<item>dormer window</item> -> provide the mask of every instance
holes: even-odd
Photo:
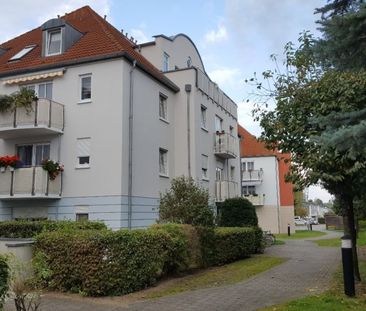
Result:
[[[57,29],[57,30],[48,31],[47,36],[47,40],[46,55],[48,56],[61,54],[61,29]]]

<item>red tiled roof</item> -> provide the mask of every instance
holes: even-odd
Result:
[[[0,56],[0,75],[2,76],[15,74],[24,71],[57,65],[63,66],[76,61],[112,56],[122,52],[126,53],[131,57],[137,61],[138,65],[157,79],[177,90],[179,89],[153,65],[139,53],[135,51],[133,43],[127,39],[115,28],[100,16],[87,5],[62,17],[60,17],[84,35],[79,40],[61,55],[42,57],[42,33],[41,26],[6,42],[0,45],[1,49],[9,50]],[[36,44],[37,46],[33,50],[17,61],[8,62],[10,58],[27,46]]]
[[[257,140],[257,138],[245,129],[242,126],[238,125],[238,133],[242,138],[240,145],[240,156],[243,157],[257,156],[272,155],[277,155],[276,151],[270,150],[266,148],[264,143]]]

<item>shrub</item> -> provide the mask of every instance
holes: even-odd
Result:
[[[172,240],[172,248],[168,250],[168,258],[166,262],[166,266],[163,270],[167,273],[179,273],[187,271],[192,269],[201,267],[201,247],[198,235],[196,228],[190,225],[168,224],[158,224],[151,227],[152,230],[161,230],[168,233]]]
[[[99,230],[105,229],[107,228],[105,224],[101,222],[95,222],[87,221],[83,222],[67,221],[55,221],[46,220],[42,221],[0,221],[0,237],[11,238],[31,238],[40,233],[45,231],[66,230],[92,230],[90,229]]]
[[[235,198],[227,199],[220,205],[219,216],[220,214],[219,221],[219,226],[224,227],[237,227],[256,226],[258,225],[258,221],[256,213],[255,208],[252,203],[247,200],[246,198]]]
[[[9,286],[9,281],[10,273],[8,263],[6,257],[0,255],[0,310],[3,310],[3,306],[4,302]]]
[[[172,180],[171,187],[165,194],[161,195],[159,211],[160,221],[162,222],[197,225],[208,226],[214,226],[214,215],[212,209],[209,207],[208,202],[209,198],[208,191],[197,185],[193,179],[182,176]]]
[[[162,275],[165,264],[168,257],[168,249],[173,247],[170,236],[166,233],[159,230],[121,230],[116,232],[108,231],[87,231],[71,232],[59,231],[43,233],[37,236],[35,247],[35,254],[42,257],[42,267],[38,271],[47,271],[46,276],[42,281],[50,288],[64,291],[79,292],[92,296],[125,294],[142,289],[154,283],[158,277]]]
[[[325,218],[323,217],[319,217],[318,219],[318,223],[321,224],[325,224]]]

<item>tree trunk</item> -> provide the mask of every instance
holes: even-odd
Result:
[[[355,280],[357,281],[361,281],[361,279],[358,262],[357,245],[357,235],[355,225],[354,209],[353,204],[353,197],[351,196],[347,196],[344,201],[346,205],[348,231],[351,237],[352,243],[352,248],[354,267],[354,272]]]

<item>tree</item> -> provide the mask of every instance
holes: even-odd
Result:
[[[170,189],[166,193],[161,195],[160,198],[159,214],[161,222],[170,222],[175,223],[208,226],[214,226],[214,213],[208,204],[209,198],[208,191],[196,184],[193,179],[182,176],[183,177],[178,177],[172,180]]]
[[[306,208],[303,205],[304,196],[302,191],[298,191],[294,192],[294,210],[295,216],[305,217],[308,213]]]
[[[239,198],[235,198],[227,199],[220,205],[219,216],[220,214],[219,222],[219,226],[226,227],[237,227],[254,226],[258,226],[258,220],[255,208],[251,202],[247,199],[238,197]]]
[[[330,193],[338,195],[347,214],[349,221],[349,230],[352,239],[355,263],[355,277],[359,279],[354,218],[353,201],[364,185],[361,181],[366,172],[366,153],[361,152],[351,155],[347,150],[342,152],[330,144],[321,143],[328,125],[320,124],[319,120],[335,113],[348,113],[366,108],[366,72],[355,74],[348,72],[324,71],[319,65],[315,56],[313,36],[306,32],[299,37],[300,46],[296,49],[292,43],[288,43],[285,47],[285,62],[286,72],[270,71],[263,72],[263,79],[272,81],[274,89],[265,89],[262,83],[254,79],[257,89],[276,101],[276,106],[273,110],[269,110],[259,102],[253,112],[263,129],[261,138],[271,150],[276,148],[282,152],[291,153],[291,161],[290,172],[286,179],[293,182],[298,189],[320,182]]]

